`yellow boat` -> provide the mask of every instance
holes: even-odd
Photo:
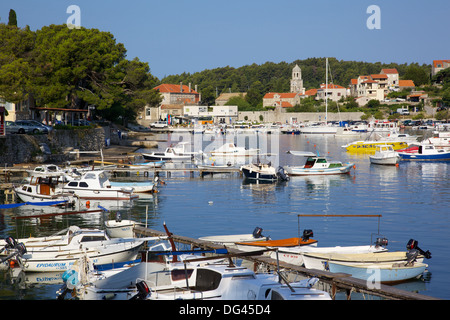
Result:
[[[374,154],[378,145],[392,145],[394,150],[398,150],[403,149],[408,147],[408,143],[404,141],[397,141],[383,140],[378,141],[356,141],[343,146],[348,152],[353,153],[361,153]]]

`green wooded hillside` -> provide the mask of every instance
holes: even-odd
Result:
[[[296,60],[290,63],[284,62],[277,63],[267,62],[261,65],[254,64],[235,68],[229,66],[220,68],[206,70],[192,74],[188,73],[167,76],[160,81],[164,83],[171,83],[176,84],[180,82],[197,85],[205,104],[213,104],[217,93],[228,92],[248,92],[259,95],[260,99],[266,92],[289,92],[292,69],[297,63],[302,71],[302,77],[306,90],[319,87],[321,83],[325,83],[325,73],[326,57],[321,58],[310,58],[303,60]],[[416,63],[412,64],[383,63],[379,62],[374,63],[353,61],[346,61],[329,58],[329,64],[330,68],[329,81],[347,88],[351,79],[360,75],[377,74],[384,68],[397,68],[401,79],[413,80],[416,85],[428,84],[430,80],[431,64],[420,65]]]

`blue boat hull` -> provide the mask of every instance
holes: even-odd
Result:
[[[447,153],[427,155],[425,154],[404,153],[398,153],[401,159],[401,160],[410,161],[450,161],[450,153],[445,152]]]

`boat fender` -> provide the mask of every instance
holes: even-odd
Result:
[[[262,236],[262,231],[263,229],[259,227],[256,227],[253,232],[253,237],[256,238],[261,238]]]
[[[429,259],[431,259],[431,253],[429,250],[425,251],[418,247],[418,241],[413,239],[410,239],[407,244],[406,248],[409,250],[411,250],[415,249],[426,258]]]
[[[314,237],[313,230],[309,229],[305,229],[303,232],[302,239],[304,241],[308,241],[310,237]]]

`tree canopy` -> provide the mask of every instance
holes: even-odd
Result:
[[[191,74],[185,73],[165,77],[161,81],[167,83],[195,83],[201,90],[203,102],[207,104],[213,104],[218,94],[225,92],[247,92],[252,95],[246,100],[254,107],[262,104],[262,98],[266,92],[289,92],[292,70],[297,63],[301,69],[303,82],[305,89],[319,88],[321,83],[325,83],[326,58],[310,58],[303,60],[296,60],[290,63],[284,62],[277,63],[267,62],[261,65],[254,64],[235,68],[229,66],[207,70]],[[348,86],[352,78],[356,78],[361,75],[379,74],[382,69],[396,68],[403,79],[407,79],[407,71],[414,75],[414,81],[429,83],[429,75],[431,71],[431,65],[403,64],[391,63],[387,64],[379,62],[375,63],[339,60],[335,58],[329,58],[329,64],[330,70],[329,81],[344,87]],[[427,81],[424,80],[423,74],[427,75]],[[252,101],[248,100],[253,97]]]
[[[94,29],[71,29],[64,25],[50,25],[34,32],[27,27],[23,29],[0,23],[0,95],[9,101],[15,102],[28,97],[35,99],[35,106],[84,109],[93,104],[99,113],[114,121],[119,116],[132,119],[145,105],[157,106],[161,100],[159,93],[152,89],[158,84],[158,79],[151,75],[149,65],[136,59],[126,60],[126,50],[123,44],[117,42],[112,34]]]

